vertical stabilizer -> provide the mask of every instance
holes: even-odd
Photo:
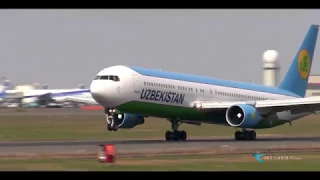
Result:
[[[312,66],[313,57],[316,44],[319,27],[319,25],[316,25],[312,24],[309,29],[296,55],[293,60],[292,64],[291,64],[287,73],[284,79],[281,83],[279,87],[280,88],[294,93],[302,97],[306,96],[305,95],[308,83],[309,74]]]
[[[10,81],[9,80],[5,80],[3,83],[2,88],[1,86],[0,94],[5,94],[7,89],[8,89],[9,85],[10,85]]]

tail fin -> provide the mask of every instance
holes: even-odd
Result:
[[[7,89],[8,89],[9,85],[10,85],[10,81],[9,80],[5,80],[3,83],[2,88],[1,86],[0,94],[5,94]]]
[[[279,87],[281,89],[287,90],[296,94],[302,97],[305,97],[306,90],[307,88],[309,75],[312,65],[314,51],[316,44],[319,27],[319,25],[316,25],[312,24],[309,29],[300,47],[298,52],[294,58],[292,63],[284,79],[281,83]]]

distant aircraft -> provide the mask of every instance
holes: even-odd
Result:
[[[166,140],[186,140],[187,136],[187,132],[178,130],[180,123],[198,124],[203,123],[216,124],[234,127],[243,129],[240,131],[235,131],[235,140],[256,140],[256,134],[255,129],[270,128],[288,123],[310,114],[320,109],[320,98],[310,97],[306,99],[305,94],[317,39],[319,25],[311,25],[284,79],[281,83],[279,87],[271,87],[252,83],[224,80],[215,78],[184,74],[138,67],[121,66],[121,65],[109,67],[100,71],[90,85],[90,89],[93,99],[105,108],[106,117],[108,124],[108,130],[115,131],[119,128],[131,128],[144,123],[144,118],[150,116],[163,118],[167,118],[172,124],[172,131],[166,131],[165,136]]]
[[[8,80],[4,80],[3,84],[0,91],[0,100],[1,102],[5,99],[7,95],[6,92],[10,84],[10,81]]]
[[[55,103],[68,101],[67,100],[67,98],[70,97],[77,95],[77,96],[81,95],[82,96],[91,96],[90,91],[89,89],[59,89],[61,90],[55,89],[37,89],[28,91],[22,96],[13,96],[13,91],[18,92],[15,90],[9,90],[11,96],[9,97],[5,89],[3,92],[2,96],[3,96],[5,100],[13,100],[17,101],[22,104],[35,104],[38,106],[47,106],[51,103]]]

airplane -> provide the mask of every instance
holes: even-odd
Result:
[[[305,97],[311,67],[319,29],[319,25],[312,24],[309,29],[282,82],[278,87],[272,87],[252,83],[233,81],[201,76],[137,67],[118,65],[105,68],[100,71],[92,81],[90,85],[90,91],[93,99],[103,107],[106,115],[107,127],[108,131],[116,131],[120,128],[131,128],[144,123],[146,117],[156,117],[165,118],[172,123],[172,131],[165,132],[165,137],[167,141],[183,141],[187,139],[187,132],[178,130],[180,124],[185,123],[199,125],[202,123],[222,125],[241,129],[241,131],[236,131],[234,135],[235,140],[256,140],[256,134],[255,130],[260,129],[276,127],[287,123],[291,125],[292,121],[296,120],[311,114],[320,109],[320,97]]]
[[[34,105],[37,106],[44,106],[49,107],[50,105],[55,103],[66,102],[68,97],[76,96],[77,95],[81,95],[87,97],[89,93],[90,95],[90,90],[88,89],[72,89],[58,90],[43,89],[39,90],[34,90],[28,91],[22,96],[15,96],[11,95],[10,97],[7,96],[3,99],[9,100],[13,100],[18,101],[20,105],[29,106],[29,107]],[[5,91],[4,94],[8,94]]]
[[[47,89],[45,84],[45,87],[41,89],[32,89],[24,91],[15,89],[16,90],[7,90],[6,93],[12,97],[9,99],[16,99],[16,101],[19,101],[20,105],[27,106],[25,107],[42,106],[50,106],[52,105],[56,107],[61,105],[57,104],[57,103],[61,103],[68,102],[68,101],[68,97],[73,98],[73,96],[80,97],[91,97],[89,90],[85,88],[84,84],[80,84],[79,83],[78,88],[66,89]],[[23,96],[15,96],[20,93],[23,93]],[[69,100],[70,101],[77,103],[79,102],[73,100]]]
[[[2,102],[7,96],[6,92],[10,84],[10,81],[9,80],[5,80],[3,83],[3,84],[0,91],[0,101]]]

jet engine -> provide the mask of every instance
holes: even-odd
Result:
[[[124,113],[126,114],[118,114],[117,117],[117,123],[119,128],[129,129],[141,124],[144,124],[144,117],[142,116],[137,115],[133,114],[128,114]]]
[[[256,108],[252,106],[245,104],[241,104],[237,105],[234,105],[228,108],[226,112],[226,119],[229,125],[233,127],[250,128],[254,128],[259,122],[262,118]]]

